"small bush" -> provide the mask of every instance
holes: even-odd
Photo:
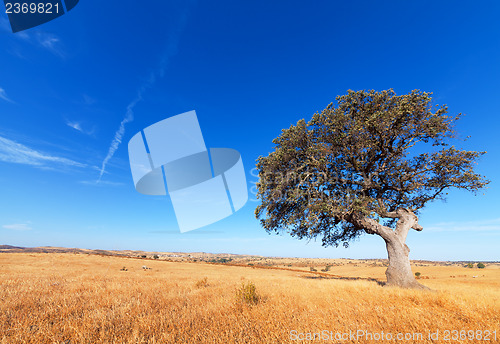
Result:
[[[420,278],[421,274],[420,272],[415,272],[415,275],[417,279]]]
[[[141,258],[146,258],[147,256],[146,255],[142,255]]]
[[[249,305],[254,305],[258,303],[260,298],[257,293],[256,291],[256,287],[252,282],[245,283],[243,283],[241,287],[236,291],[236,295],[237,301],[241,303],[245,303]]]
[[[310,271],[312,272],[316,272],[317,271],[314,267],[310,267]]]
[[[153,257],[155,259],[159,259],[159,256],[155,254]]]
[[[485,264],[484,264],[480,262],[481,263],[477,263],[477,268],[483,269],[484,267],[485,269]]]
[[[474,267],[473,263],[469,263],[464,266],[467,268],[473,268]]]
[[[204,277],[204,278],[198,281],[195,285],[197,288],[202,288],[207,287],[209,286],[208,282],[208,278],[206,277]]]

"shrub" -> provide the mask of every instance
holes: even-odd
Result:
[[[417,279],[420,278],[421,274],[420,272],[415,272],[415,275]]]
[[[240,288],[236,290],[236,295],[237,301],[241,303],[245,303],[249,305],[254,305],[258,303],[260,298],[258,295],[256,291],[256,287],[252,282],[248,282],[247,284],[243,283],[241,287]]]
[[[464,266],[467,268],[473,268],[474,267],[473,263],[468,263]]]
[[[153,257],[155,259],[159,259],[159,256],[155,254]]]
[[[198,281],[195,285],[197,288],[202,288],[207,287],[209,286],[208,282],[208,278],[206,277],[204,277],[204,278]]]
[[[485,269],[485,265],[484,264],[480,262],[481,263],[477,263],[477,268],[483,269],[484,267]]]
[[[146,255],[142,255],[141,258],[146,258],[147,256]]]

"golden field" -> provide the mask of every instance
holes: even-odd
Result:
[[[298,343],[381,343],[388,342],[421,343],[500,343],[500,267],[496,264],[487,265],[485,269],[469,269],[459,265],[425,264],[414,262],[413,271],[422,272],[421,282],[434,291],[408,290],[381,286],[377,281],[385,281],[385,267],[371,261],[337,260],[275,260],[274,268],[187,261],[169,261],[69,253],[0,253],[0,343]],[[256,287],[257,303],[247,303],[237,298],[237,290],[250,281]],[[321,272],[325,264],[333,265],[328,272]],[[437,340],[429,340],[429,333],[437,334]],[[315,267],[318,272],[310,272],[310,266]]]

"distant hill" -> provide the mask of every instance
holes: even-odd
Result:
[[[189,253],[183,252],[164,252],[129,250],[112,250],[69,248],[48,246],[38,247],[23,247],[8,245],[0,245],[0,254],[5,253],[54,253],[91,254],[105,256],[115,256],[131,258],[156,259],[171,261],[183,261],[217,263],[226,263],[247,264],[269,266],[294,264],[292,265],[309,266],[312,264],[324,264],[326,265],[338,262],[353,264],[357,262],[362,262],[365,264],[386,264],[388,259],[357,259],[343,258],[333,259],[327,258],[271,257],[267,257],[256,255],[249,255],[222,253],[193,252]],[[472,261],[443,261],[411,260],[416,266],[433,265],[443,265],[447,266],[454,265],[461,266]],[[497,261],[483,262],[485,263],[499,265]]]
[[[0,245],[0,250],[4,250],[19,249],[23,249],[23,247],[14,246],[8,245]]]

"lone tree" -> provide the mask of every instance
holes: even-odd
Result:
[[[490,182],[474,171],[474,166],[483,152],[459,150],[447,143],[457,136],[452,126],[460,116],[447,116],[447,106],[432,107],[431,94],[417,90],[399,96],[391,89],[384,91],[350,91],[345,95],[337,97],[337,107],[331,104],[320,113],[316,113],[308,123],[302,120],[286,129],[273,142],[276,146],[268,156],[257,158],[259,176],[257,197],[262,201],[254,213],[268,233],[288,232],[293,237],[310,239],[320,237],[324,246],[348,246],[350,241],[365,233],[379,235],[385,241],[388,254],[387,285],[415,288],[425,288],[416,281],[411,271],[408,246],[404,243],[410,229],[423,231],[418,222],[418,212],[430,201],[444,198],[448,189],[453,187],[475,192]]]

